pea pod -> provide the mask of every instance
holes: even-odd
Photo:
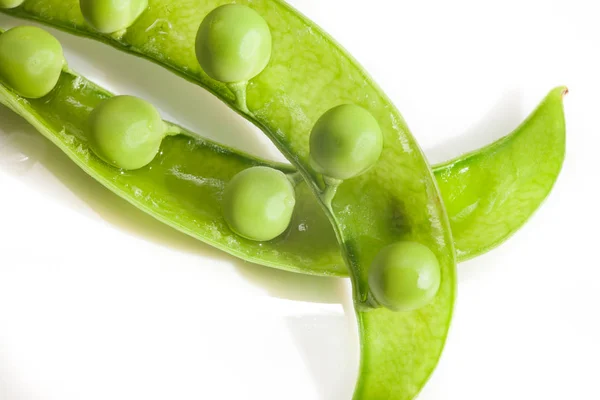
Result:
[[[151,59],[162,60],[174,70],[205,87],[261,128],[303,175],[310,188],[320,199],[334,227],[351,275],[360,328],[363,354],[356,398],[413,398],[421,389],[440,357],[452,314],[455,285],[455,254],[449,223],[430,168],[399,113],[355,61],[317,27],[309,22],[286,4],[278,1],[262,1],[242,2],[258,12],[269,25],[273,41],[273,53],[268,67],[245,87],[217,82],[204,73],[196,59],[194,40],[203,17],[224,2],[205,0],[177,2],[156,0],[121,36],[102,36],[107,41],[114,41]],[[314,123],[327,110],[344,103],[354,104],[365,109],[378,121],[383,139],[383,148],[377,164],[367,172],[340,184],[333,199],[331,187],[311,166],[308,144],[309,134]],[[383,308],[374,309],[368,282],[369,265],[381,248],[400,240],[417,241],[432,250],[440,266],[440,286],[436,296],[430,304],[416,311],[396,313]],[[90,31],[69,1],[59,3],[35,1],[25,3],[23,10],[38,10],[45,20],[52,20],[54,15],[64,20],[63,26],[81,26]],[[405,357],[407,348],[419,357]],[[386,351],[387,357],[371,357],[381,351]],[[153,29],[161,30],[166,35],[153,35]]]
[[[514,132],[483,149],[463,156],[437,167],[436,178],[450,217],[458,258],[462,260],[472,258],[497,246],[507,239],[523,225],[537,209],[550,192],[559,174],[565,157],[566,131],[562,100],[567,91],[567,87],[557,87],[548,93],[540,104]]]
[[[222,193],[227,182],[240,171],[255,166],[265,165],[289,174],[294,172],[289,166],[264,161],[201,138],[181,129],[182,135],[165,137],[156,158],[147,166],[138,170],[126,171],[115,168],[104,162],[91,151],[87,131],[87,120],[91,111],[111,94],[82,77],[70,72],[63,72],[54,91],[43,99],[24,99],[0,84],[0,101],[24,118],[62,150],[82,169],[109,189],[144,211],[170,226],[240,258],[273,267],[317,275],[345,275],[346,271],[341,260],[334,236],[329,224],[304,184],[296,186],[297,207],[293,220],[294,228],[276,241],[259,243],[244,239],[230,230],[222,217],[221,207]]]
[[[284,93],[291,95],[284,100],[276,88],[269,87],[268,69],[250,85],[248,95],[248,110],[242,109],[239,94],[229,102],[258,123],[283,151],[301,170],[330,212],[353,273],[356,301],[359,306],[359,322],[363,331],[363,357],[361,378],[356,393],[356,398],[412,398],[420,388],[434,367],[442,347],[452,309],[454,253],[447,220],[428,167],[399,116],[375,86],[367,80],[367,85],[352,93],[354,82],[364,82],[364,73],[326,37],[319,37],[321,50],[327,50],[337,58],[346,76],[361,78],[338,87],[315,101],[307,101],[316,108],[314,115],[297,103],[298,87],[293,79],[283,82]],[[386,143],[377,165],[364,175],[348,180],[341,184],[331,205],[328,191],[331,187],[310,165],[306,143],[303,139],[319,113],[335,105],[333,101],[354,101],[370,111],[381,124]],[[382,246],[399,239],[412,239],[425,243],[434,251],[442,267],[441,287],[433,303],[418,311],[400,314],[382,309],[365,311],[371,304],[367,277],[369,261]],[[267,18],[272,25],[281,20],[293,31],[309,25],[284,5],[273,3],[252,5],[264,15],[277,14],[277,18]],[[416,174],[411,177],[393,173],[392,158],[400,159],[402,166]],[[399,361],[395,358],[406,353],[402,346],[410,348],[421,356],[417,362],[411,362],[414,358]],[[208,86],[215,92],[220,91],[218,85],[207,82]],[[370,224],[354,221],[358,214]],[[295,113],[300,115],[287,114],[291,103]],[[384,350],[387,357],[373,357]],[[265,102],[265,98],[274,99],[273,103]],[[287,104],[272,104],[287,100]],[[407,211],[406,202],[412,208]]]
[[[201,138],[183,129],[181,137],[168,137],[163,141],[159,155],[146,169],[124,173],[101,162],[89,148],[85,122],[94,106],[113,95],[73,71],[62,72],[57,86],[49,97],[39,100],[27,100],[0,85],[0,102],[22,116],[62,150],[92,177],[129,202],[170,226],[240,258],[260,264],[301,273],[332,276],[347,276],[347,271],[340,256],[334,234],[327,219],[303,182],[296,184],[296,206],[290,230],[281,238],[272,242],[258,243],[235,236],[221,217],[222,188],[241,170],[260,165],[275,168],[289,175],[295,171],[289,166],[257,159],[244,153]],[[513,165],[519,171],[531,165],[544,165],[550,159],[555,172],[559,171],[564,149],[564,119],[561,106],[560,88],[552,91],[536,111],[528,118],[528,122],[506,138],[466,157],[457,159],[434,169],[435,173],[452,220],[461,221],[460,212],[468,202],[464,198],[469,192],[452,188],[465,188],[466,184],[461,179],[468,176],[474,186],[489,181],[485,174],[463,174],[467,167],[469,171],[480,170],[479,160],[483,160],[492,165],[486,170],[494,170],[494,159],[500,154],[510,155],[510,151],[498,152],[499,145],[506,150],[521,147],[510,145],[518,135],[521,142],[527,141],[527,147],[533,158],[523,165]],[[478,241],[487,226],[503,225],[499,221],[511,221],[515,227],[523,223],[530,214],[522,212],[523,207],[534,211],[542,200],[540,194],[548,192],[553,182],[550,176],[534,195],[526,196],[521,208],[505,208],[503,203],[496,202],[486,210],[495,218],[478,217],[483,229],[478,229],[477,221],[472,223],[469,230],[455,230],[454,240],[465,245],[456,249],[468,249],[471,255],[483,246],[492,247],[495,243]],[[545,152],[537,150],[542,142],[534,139],[541,134],[555,143],[563,143],[563,148],[557,145]],[[495,178],[497,182],[512,181],[514,174]],[[522,187],[518,186],[513,190],[515,194],[526,193]],[[505,218],[509,211],[518,213],[517,218]],[[501,239],[510,233],[499,229]],[[486,194],[481,196],[481,201],[488,201]],[[491,194],[499,192],[488,186]],[[544,154],[554,154],[552,157],[543,158]]]
[[[551,189],[558,175],[564,158],[565,127],[561,101],[555,96],[550,95],[527,120],[535,121],[546,113],[545,121],[520,127],[510,135],[491,145],[433,168],[440,189],[450,218],[458,262],[463,261],[484,253],[502,243],[524,224],[541,204]],[[185,42],[176,38],[179,32],[169,31],[162,32],[159,38],[153,37],[152,41],[160,39],[162,47],[152,49],[150,43],[144,41],[144,29],[151,33],[159,25],[169,26],[174,30],[178,25],[167,24],[168,20],[149,16],[144,24],[140,22],[129,28],[130,32],[125,38],[99,33],[86,23],[76,6],[77,0],[58,1],[38,0],[29,0],[24,6],[16,8],[23,1],[7,2],[15,5],[13,9],[0,11],[18,17],[38,21],[69,32],[103,41],[120,50],[149,59],[192,81],[202,80],[201,73],[192,58],[191,42],[186,43],[185,51],[179,53],[177,46]],[[324,266],[314,259],[299,263],[297,268],[289,264],[285,257],[275,260],[268,260],[234,251],[230,253],[266,265],[305,273],[345,276],[347,273],[331,242],[315,247],[316,241],[308,247],[318,252],[333,250],[321,260],[332,263]],[[527,141],[529,159],[522,159],[520,164],[515,164],[512,173],[506,168],[496,168],[495,163],[502,163],[497,156],[503,154],[510,158],[510,150],[519,151],[515,146],[507,146],[517,136],[524,136],[532,139]],[[327,230],[323,217],[314,213],[308,218],[308,209],[314,210],[318,205],[308,200],[297,205],[301,209],[306,205],[303,216],[296,221],[303,232],[311,225]],[[546,165],[550,172],[545,179],[536,180],[535,192],[530,191],[528,182],[515,178],[523,168],[530,170],[535,165]],[[509,202],[491,200],[509,185],[512,193],[520,199],[520,207],[509,207]],[[151,1],[150,6],[154,11],[168,8],[168,1]],[[544,134],[555,146],[544,146],[544,142],[532,138]],[[465,218],[476,206],[478,218]],[[191,5],[182,3],[181,10],[197,5],[197,1],[193,1]],[[485,169],[475,165],[484,159],[487,165]],[[307,189],[301,183],[296,190],[302,193]],[[478,188],[476,193],[465,189],[469,187]],[[550,157],[545,157],[542,149],[549,151]],[[501,147],[506,149],[500,153],[496,150]],[[554,109],[546,111],[546,107]]]

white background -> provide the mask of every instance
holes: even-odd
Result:
[[[347,281],[299,276],[239,262],[163,226],[102,188],[18,117],[0,107],[0,400],[265,399],[337,400],[351,398],[359,355]],[[565,84],[571,89],[565,104],[568,127],[568,156],[555,190],[529,224],[502,247],[459,267],[459,292],[452,329],[442,361],[419,399],[600,399],[600,289],[598,176],[595,169],[600,154],[599,121],[600,28],[591,1],[510,0],[405,1],[293,0],[295,6],[326,29],[362,63],[398,106],[433,163],[488,143],[515,128],[553,86]],[[203,134],[260,154],[276,154],[242,119],[201,90],[153,65],[94,42],[57,32],[72,67],[116,92],[141,95],[160,107],[164,115]],[[15,26],[19,21],[1,16],[0,27]]]

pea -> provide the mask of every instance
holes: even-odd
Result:
[[[242,5],[228,4],[215,9],[206,16],[199,27],[196,40],[196,56],[203,70],[212,78],[219,81],[228,83],[243,82],[250,80],[264,70],[268,63],[271,56],[272,39],[269,27],[263,17],[251,8]]]
[[[0,0],[0,9],[8,9],[15,8],[21,5],[26,0]]]
[[[132,25],[148,6],[148,0],[80,0],[80,8],[83,16],[88,23],[96,30],[102,33],[113,33],[127,28]]]
[[[116,167],[129,170],[139,169],[150,163],[157,154],[166,130],[165,125],[159,113],[153,105],[141,99],[131,96],[117,96],[108,99],[99,104],[91,113],[89,119],[90,146],[96,155],[108,163]]]
[[[375,298],[381,305],[396,311],[411,311],[425,306],[435,297],[440,285],[440,266],[434,253],[427,247],[418,242],[396,242],[384,248],[379,252],[372,264],[369,274],[369,284],[371,291]]]
[[[380,156],[383,146],[382,134],[377,120],[365,109],[356,105],[348,104],[335,107],[322,115],[312,129],[310,140],[310,154],[313,165],[318,172],[333,178],[342,180],[351,178],[364,172],[374,165]]]
[[[18,94],[27,98],[39,98],[45,96],[56,86],[64,64],[64,57],[61,45],[51,34],[37,27],[25,26],[19,26],[11,29],[0,35],[0,79],[12,88]]]
[[[266,241],[271,240],[282,234],[290,224],[295,204],[295,197],[294,188],[285,174],[278,170],[267,167],[252,167],[238,173],[229,183],[224,191],[223,202],[223,211],[226,222],[233,231],[239,235],[248,239],[258,241]]]

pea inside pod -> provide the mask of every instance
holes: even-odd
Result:
[[[435,297],[440,285],[440,265],[435,255],[428,247],[416,242],[399,242],[383,248],[376,257],[371,266],[369,278],[369,286],[376,300],[382,305],[392,310],[399,311],[410,311],[418,309],[428,304]]]
[[[102,159],[115,167],[130,170],[142,168],[151,162],[157,154],[163,139],[167,131],[166,127],[159,113],[153,105],[141,99],[131,96],[116,96],[106,100],[95,108],[89,118],[90,145],[94,152]]]
[[[80,6],[81,12],[86,21],[97,31],[103,33],[114,33],[125,29],[132,25],[148,6],[148,0],[80,0]]]
[[[0,79],[21,96],[29,98],[40,98],[50,93],[57,83],[65,62],[61,44],[49,33],[39,28],[30,26],[20,26],[11,29],[0,35]]]
[[[225,190],[223,198],[223,210],[225,218],[231,229],[241,236],[251,240],[260,241],[266,241],[271,240],[282,234],[289,226],[293,213],[295,202],[294,187],[286,175],[276,169],[260,166],[247,169],[239,173],[230,181]]]
[[[271,54],[272,40],[269,27],[261,15],[248,6],[235,4],[228,4],[219,7],[210,12],[203,20],[197,33],[196,42],[196,56],[204,71],[213,79],[227,83],[245,82],[255,77],[265,68],[269,61]]]
[[[377,121],[368,111],[361,107],[351,104],[347,104],[332,108],[319,118],[312,130],[310,138],[310,155],[316,170],[326,176],[341,180],[348,179],[363,173],[375,164],[381,153],[383,146],[383,140],[381,130]]]

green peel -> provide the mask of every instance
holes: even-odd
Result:
[[[436,167],[436,178],[450,218],[458,259],[466,260],[489,251],[504,242],[526,223],[550,193],[559,175],[565,158],[566,142],[566,129],[562,98],[569,92],[563,85],[552,90],[520,126],[511,134],[486,147]]]
[[[336,104],[353,103],[365,108],[379,121],[384,137],[384,149],[377,165],[362,176],[341,183],[331,204],[323,205],[335,229],[353,280],[362,344],[361,372],[355,395],[355,399],[411,399],[418,393],[433,370],[441,353],[452,315],[455,287],[455,255],[448,219],[430,169],[400,115],[355,61],[329,37],[285,3],[273,0],[241,1],[249,4],[267,20],[273,35],[273,56],[267,69],[248,84],[246,116],[266,133],[284,154],[298,169],[324,204],[329,193],[322,177],[310,166],[307,135],[319,115]],[[227,86],[210,80],[193,60],[189,44],[202,17],[224,2],[192,0],[177,2],[178,7],[169,9],[170,1],[154,0],[144,15],[118,40],[100,36],[101,40],[154,60],[208,89],[232,107],[236,107],[236,99]],[[393,313],[385,309],[365,311],[369,305],[368,267],[377,250],[398,240],[415,240],[432,248],[441,266],[441,287],[433,302],[420,310],[407,313]],[[71,2],[32,0],[23,8],[33,12],[37,6],[57,5],[39,18],[82,34],[86,32],[70,8],[62,16],[60,6]],[[160,20],[172,29],[159,38],[148,30]]]

